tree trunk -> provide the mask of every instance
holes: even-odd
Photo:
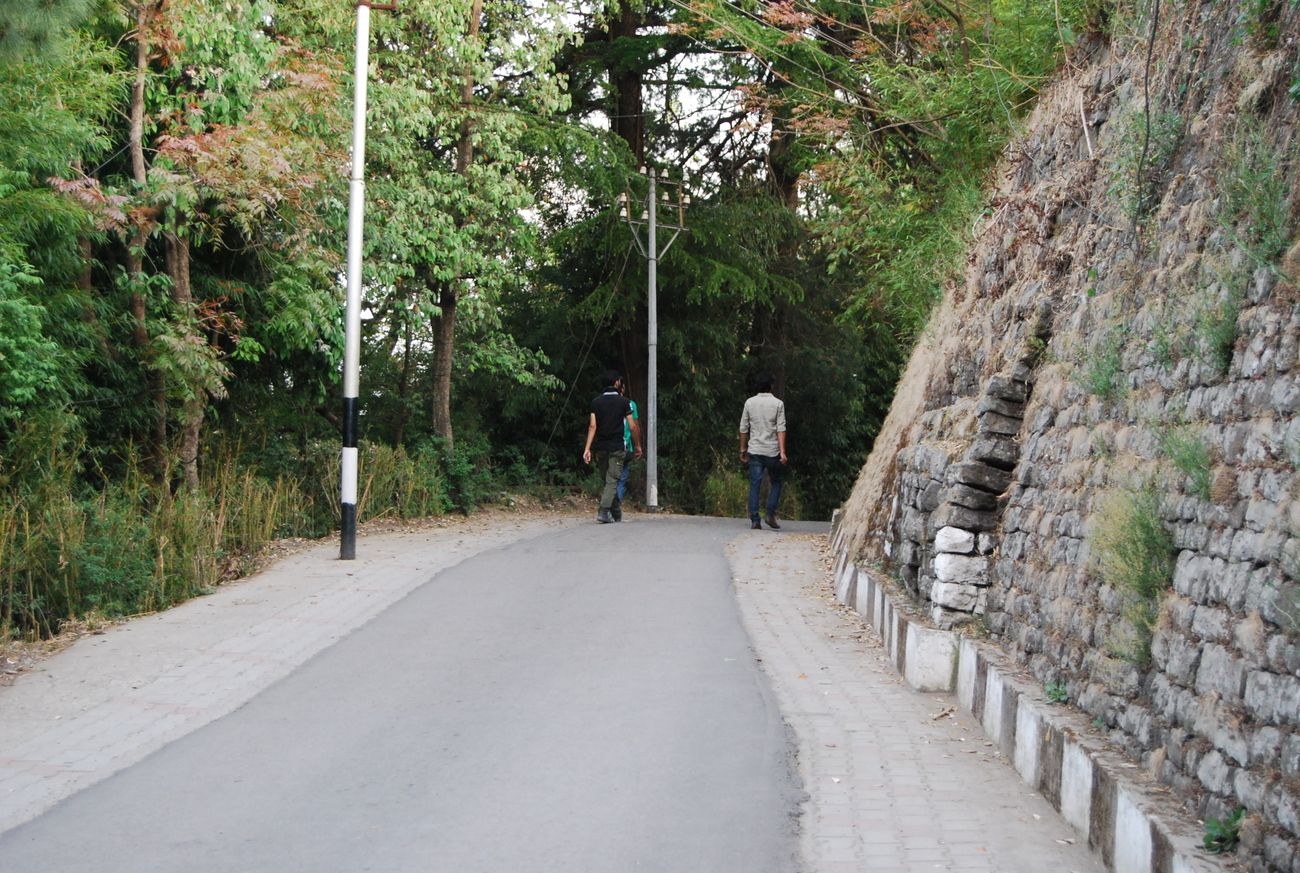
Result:
[[[762,366],[775,379],[774,391],[779,395],[784,394],[787,371],[788,344],[787,327],[789,304],[781,299],[768,304],[759,304],[756,308],[753,335],[753,347]],[[797,140],[789,118],[779,111],[772,119],[773,135],[769,143],[768,162],[768,189],[774,199],[791,212],[797,211],[799,204],[799,187],[801,175],[794,162],[794,150]],[[795,263],[800,241],[794,234],[780,242],[775,270],[784,273]],[[778,84],[777,90],[782,90],[785,86]]]
[[[607,71],[614,103],[610,120],[611,130],[624,141],[638,166],[645,163],[645,127],[642,71],[638,68],[622,69],[611,66]],[[618,331],[617,337],[622,356],[622,368],[631,397],[644,409],[648,392],[648,317],[645,307],[637,303],[632,324]],[[636,39],[643,17],[628,2],[609,24],[608,37],[611,44],[620,39]],[[599,372],[591,374],[590,393],[594,393],[600,388],[596,384],[600,377]],[[601,369],[609,369],[610,363],[602,363]]]
[[[195,312],[191,282],[189,240],[169,231],[165,235],[167,269],[172,281],[172,299],[179,317],[185,325],[190,339],[199,342],[207,341],[193,331]],[[184,485],[191,490],[197,489],[199,485],[198,464],[199,445],[206,402],[201,386],[191,386],[190,395],[184,404],[179,450]]]
[[[643,93],[643,73],[637,68],[625,69],[611,68],[609,72],[611,91],[615,100],[611,120],[611,130],[626,142],[638,166],[645,164],[644,147],[645,127]],[[610,23],[609,37],[611,44],[620,38],[635,39],[641,24],[641,17],[629,2],[624,5],[619,16]]]
[[[436,436],[443,439],[449,449],[453,446],[453,434],[450,410],[451,378],[456,317],[457,291],[455,287],[444,286],[439,289],[438,302],[440,314],[432,318],[436,346],[433,373],[433,391],[432,428]],[[474,94],[475,77],[472,66],[467,63],[463,76],[461,95],[465,116],[460,125],[454,172],[466,178],[473,159],[473,143],[474,123],[469,113]],[[467,42],[476,43],[479,37],[483,0],[473,0],[467,32]],[[463,227],[471,216],[461,214],[456,221]]]
[[[450,392],[457,299],[455,289],[444,287],[438,297],[440,314],[433,317],[432,323],[435,339],[435,353],[433,367],[433,390],[432,427],[434,434],[444,440],[449,450],[453,447],[453,435],[450,408]]]
[[[401,446],[404,442],[405,430],[409,416],[408,405],[410,390],[411,357],[412,343],[412,332],[409,319],[404,319],[403,355],[398,388],[398,398],[399,402],[394,437],[394,445]]]
[[[144,217],[138,217],[128,245],[127,263],[132,285],[129,301],[132,318],[132,335],[148,372],[147,381],[154,409],[154,417],[148,463],[152,477],[159,485],[165,480],[167,465],[167,409],[166,386],[161,372],[150,364],[150,339],[147,328],[147,303],[145,295],[144,251],[148,238]],[[145,92],[149,54],[147,29],[153,5],[149,0],[141,0],[136,4],[135,59],[135,74],[132,82],[129,121],[129,149],[133,178],[137,191],[142,191],[147,183],[147,166],[144,153],[144,126]]]

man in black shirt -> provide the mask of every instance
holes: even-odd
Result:
[[[628,453],[624,449],[624,422],[628,425],[635,450],[634,457],[639,459],[642,455],[639,430],[629,400],[621,394],[622,379],[618,371],[606,371],[604,392],[593,399],[583,458],[586,463],[591,464],[594,446],[598,469],[604,471],[605,481],[596,521],[602,523],[622,521],[621,506],[615,507],[617,486],[624,463],[628,461]]]

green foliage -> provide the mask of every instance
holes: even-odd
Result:
[[[1241,292],[1231,287],[1224,299],[1215,301],[1207,300],[1195,311],[1195,328],[1196,346],[1201,360],[1216,367],[1220,373],[1225,372],[1230,365],[1238,334],[1237,322],[1239,317]]]
[[[488,444],[480,433],[466,434],[462,433],[452,449],[434,439],[434,449],[445,470],[448,487],[448,506],[467,514],[473,512],[492,495],[494,484]]]
[[[836,270],[842,260],[853,258],[862,280],[872,291],[856,295],[844,317],[868,324],[888,324],[903,345],[909,345],[924,327],[934,306],[941,300],[944,286],[955,279],[963,265],[971,227],[984,213],[983,179],[968,172],[955,173],[951,179],[939,180],[933,191],[922,191],[911,185],[895,187],[884,180],[854,179],[852,169],[844,180],[842,212],[824,218],[826,231],[823,241],[833,257],[829,267]]]
[[[997,0],[985,7],[872,7],[817,0],[824,27],[779,4],[757,17],[728,2],[630,7],[641,26],[606,40],[578,38],[618,24],[604,7],[488,0],[472,36],[469,0],[414,0],[373,17],[364,270],[362,518],[409,518],[484,505],[504,488],[571,489],[584,475],[577,458],[593,371],[618,365],[644,393],[645,268],[610,206],[619,192],[635,189],[637,162],[692,169],[689,229],[659,266],[659,400],[661,493],[675,510],[744,512],[745,477],[713,457],[732,445],[749,378],[764,368],[782,373],[797,484],[788,482],[782,514],[823,518],[846,496],[880,425],[911,342],[961,265],[962,249],[985,206],[979,183],[1064,48],[1087,22],[1091,0]],[[1,623],[43,633],[77,612],[125,613],[161,607],[247,568],[268,536],[324,534],[338,519],[337,384],[342,352],[342,273],[353,7],[321,0],[201,0],[160,6],[142,29],[120,4],[51,0],[18,16],[0,14],[0,496],[9,500],[0,520]],[[199,487],[173,492],[173,451],[196,409],[203,413]],[[137,181],[128,140],[136,46],[145,42],[143,182]],[[440,338],[434,325],[456,301],[451,388],[433,383]],[[456,449],[432,439],[431,408],[450,396]],[[638,90],[626,116],[615,111],[628,85]]]
[[[26,476],[0,481],[5,506],[0,511],[0,614],[0,630],[40,634],[56,633],[62,621],[89,613],[117,616],[156,610],[191,597],[250,567],[252,558],[274,536],[310,533],[301,526],[303,495],[292,482],[269,481],[226,460],[198,489],[174,496],[160,490],[128,459],[124,476],[90,488],[75,465],[79,440],[74,433],[57,430],[44,446],[39,435],[49,436],[48,423],[20,428],[15,455],[28,460]]]
[[[1108,192],[1119,200],[1123,214],[1133,223],[1140,223],[1159,202],[1161,185],[1182,138],[1184,122],[1180,114],[1170,111],[1153,111],[1149,116],[1139,108],[1126,112],[1114,123],[1116,127],[1108,153],[1107,162],[1112,181]]]
[[[1124,627],[1109,641],[1116,655],[1141,666],[1149,663],[1151,632],[1157,618],[1162,595],[1172,584],[1175,551],[1172,538],[1163,523],[1160,498],[1151,487],[1136,491],[1121,491],[1110,494],[1095,516],[1090,533],[1090,545],[1104,581],[1118,592],[1122,598]]]
[[[46,338],[44,330],[45,310],[29,300],[24,292],[39,289],[42,283],[27,264],[16,265],[5,262],[0,255],[0,433],[7,421],[19,416],[25,408],[38,401],[48,403],[59,394],[63,387],[60,381],[62,373],[58,363],[58,345]]]
[[[715,452],[713,468],[704,484],[703,495],[703,512],[707,515],[719,517],[748,517],[747,505],[749,485],[745,469],[737,462],[728,460],[728,456]],[[763,489],[765,495],[768,488],[765,478]]]
[[[1290,0],[1247,0],[1241,7],[1239,27],[1243,29],[1249,37],[1264,48],[1276,46],[1280,33],[1279,19],[1283,8]]]
[[[715,454],[713,467],[704,484],[702,513],[706,515],[727,518],[748,518],[748,501],[749,489],[748,470],[737,461],[730,460],[732,455]],[[799,485],[796,479],[788,474],[782,483],[782,491],[778,513],[779,517],[796,519],[804,517]],[[760,490],[760,508],[765,507],[770,488],[769,480],[765,475]]]
[[[1209,818],[1205,821],[1204,828],[1203,845],[1205,849],[1214,854],[1222,854],[1234,851],[1239,843],[1241,823],[1246,811],[1244,807],[1239,807],[1232,815],[1225,819]]]
[[[1126,373],[1122,362],[1127,332],[1121,328],[1113,328],[1105,333],[1094,343],[1081,367],[1075,374],[1075,381],[1086,391],[1107,400],[1115,400],[1127,393]]]
[[[7,63],[24,57],[58,50],[67,33],[87,19],[101,3],[97,0],[43,0],[35,4],[7,3],[0,6],[0,62]]]
[[[23,427],[15,455],[26,453],[25,476],[0,481],[0,630],[39,634],[55,633],[62,621],[92,612],[112,617],[156,610],[203,592],[254,567],[257,554],[274,537],[319,536],[338,524],[338,445],[316,445],[304,455],[300,478],[282,475],[271,478],[240,464],[235,453],[219,454],[198,489],[174,495],[160,489],[130,461],[123,477],[89,488],[73,460],[79,453],[74,434],[43,444],[44,428]],[[471,439],[452,454],[432,442],[414,452],[367,443],[360,456],[358,513],[362,519],[432,517],[454,508],[471,511],[495,493],[496,484],[482,454],[484,443]]]
[[[1048,682],[1044,687],[1045,694],[1050,702],[1055,703],[1067,703],[1069,700],[1069,692],[1067,683],[1058,681]]]
[[[1237,122],[1224,155],[1224,170],[1221,180],[1222,197],[1218,214],[1219,221],[1257,265],[1273,267],[1290,240],[1288,198],[1290,192],[1283,167],[1286,157],[1264,121],[1253,116],[1242,116]]]
[[[1190,480],[1190,492],[1203,500],[1210,500],[1212,479],[1210,454],[1204,442],[1185,429],[1169,429],[1161,433],[1159,439],[1161,451],[1170,462]]]

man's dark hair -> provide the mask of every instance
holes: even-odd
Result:
[[[605,372],[603,377],[604,381],[603,383],[605,387],[613,387],[620,381],[621,377],[620,372],[614,369],[610,369]]]
[[[768,373],[762,373],[756,377],[754,383],[757,391],[761,393],[769,393],[772,391],[775,381],[772,375]]]

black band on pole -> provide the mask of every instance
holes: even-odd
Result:
[[[357,513],[355,504],[342,504],[341,511],[341,538],[340,559],[347,560],[355,559],[356,553],[356,525]]]
[[[344,397],[343,404],[342,444],[344,448],[356,448],[358,444],[359,399],[355,397]]]
[[[344,477],[344,488],[342,496],[346,499],[349,489],[355,493],[356,481],[356,453],[358,436],[359,402],[358,397],[343,397],[343,425],[342,430]],[[341,536],[340,558],[344,560],[354,559],[356,554],[356,536],[357,508],[355,503],[344,500],[341,504],[340,532]],[[351,476],[347,471],[351,468]]]

